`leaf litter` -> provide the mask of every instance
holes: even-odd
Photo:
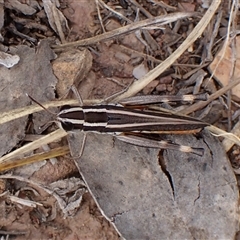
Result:
[[[236,18],[236,7],[232,1],[229,5],[214,1],[210,4],[204,1],[200,3],[180,1],[127,1],[106,1],[98,0],[88,3],[81,1],[63,1],[59,2],[30,0],[26,3],[18,0],[2,2],[6,21],[1,25],[1,52],[17,56],[21,60],[0,65],[2,86],[1,103],[1,111],[6,112],[30,106],[31,102],[25,93],[29,94],[42,103],[67,96],[69,88],[73,83],[78,86],[80,94],[86,99],[93,99],[97,102],[127,88],[122,94],[112,97],[114,101],[139,93],[170,95],[209,92],[209,101],[195,103],[191,105],[164,105],[164,107],[201,118],[220,128],[209,129],[220,136],[227,136],[225,130],[238,134],[233,126],[238,124],[238,117],[232,118],[238,107],[238,92],[233,89],[234,96],[229,91],[240,82],[236,79],[238,61],[237,52],[229,52],[229,45],[234,49],[234,45],[229,38],[229,30],[238,31],[232,19]],[[6,236],[16,234],[18,239],[49,238],[56,236],[62,239],[78,238],[83,239],[159,239],[160,234],[163,239],[183,238],[190,239],[233,239],[239,228],[238,217],[238,191],[236,178],[226,156],[226,151],[236,167],[238,167],[239,146],[233,144],[240,142],[234,135],[224,142],[227,150],[223,149],[217,138],[212,136],[206,130],[197,136],[164,136],[162,137],[184,145],[204,147],[205,153],[202,158],[177,152],[143,148],[128,145],[105,135],[88,134],[82,157],[78,158],[82,142],[81,133],[68,135],[69,146],[72,156],[59,157],[58,160],[42,162],[16,168],[9,173],[1,175],[1,187],[2,230]],[[1,124],[1,155],[25,145],[28,142],[40,138],[36,134],[40,126],[55,119],[53,115],[43,112],[35,114],[33,108],[30,116],[21,112],[22,119],[14,115],[16,120]],[[65,134],[59,132],[54,141],[47,140],[48,136],[34,149],[29,148],[29,152],[20,152],[25,155],[42,153],[43,149],[56,149],[67,144],[67,139],[60,140]],[[55,107],[74,101],[66,100],[50,105]],[[228,75],[223,79],[219,76],[219,70]],[[12,155],[21,159],[24,157],[13,151]],[[139,66],[144,66],[144,72],[137,72]],[[221,45],[225,40],[225,45],[225,51],[221,51]],[[52,127],[41,134],[54,131]],[[215,111],[219,117],[209,116]],[[133,83],[136,73],[139,79]]]

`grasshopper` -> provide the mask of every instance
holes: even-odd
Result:
[[[79,97],[80,106],[65,106],[57,115],[57,121],[59,126],[65,130],[68,131],[80,130],[84,132],[95,132],[99,133],[112,134],[120,140],[134,145],[153,148],[170,149],[176,150],[189,153],[193,153],[202,156],[204,152],[202,148],[196,148],[188,146],[180,145],[166,141],[159,141],[152,136],[155,134],[186,134],[200,132],[205,127],[209,124],[187,116],[181,116],[161,111],[156,111],[143,108],[141,107],[147,104],[160,102],[179,101],[192,101],[197,99],[206,100],[206,95],[202,94],[197,95],[167,96],[138,96],[125,99],[119,104],[102,104],[91,106],[84,106],[80,96]]]

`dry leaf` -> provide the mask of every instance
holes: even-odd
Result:
[[[233,80],[234,79],[240,76],[240,38],[238,35],[236,38],[236,48],[233,52],[231,45],[230,47],[230,42],[227,46],[225,50],[224,46],[218,53],[215,57],[212,63],[210,64],[209,69],[211,72],[215,71],[213,76],[225,86],[229,83],[231,77],[231,73],[234,66]],[[232,89],[232,93],[239,98],[240,98],[240,84]],[[234,55],[235,53],[236,59],[235,66],[233,65],[234,63],[233,59],[234,59],[233,53]]]
[[[30,6],[26,4],[24,4],[17,0],[6,0],[5,3],[5,7],[16,11],[19,12],[23,13],[25,15],[32,15],[37,12],[36,11],[36,10]]]
[[[60,180],[50,184],[49,187],[54,193],[58,194],[59,198],[61,198],[61,202],[59,202],[60,207],[65,217],[69,216],[73,216],[79,208],[82,200],[82,196],[86,191],[85,185],[83,181],[82,180],[78,178],[73,177],[68,179]]]
[[[48,18],[49,23],[53,30],[58,34],[60,38],[62,43],[66,42],[65,41],[65,38],[64,33],[68,28],[68,24],[66,19],[62,12],[58,10],[55,4],[50,0],[43,0],[43,3],[44,9]]]

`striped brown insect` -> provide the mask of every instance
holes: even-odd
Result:
[[[205,151],[201,148],[197,148],[181,145],[163,140],[159,141],[152,135],[159,134],[186,134],[195,133],[201,131],[204,127],[208,126],[208,124],[194,118],[186,116],[181,116],[161,111],[150,110],[142,107],[143,105],[161,102],[180,101],[206,100],[206,94],[200,94],[198,95],[166,96],[139,96],[125,99],[119,104],[102,104],[91,106],[83,106],[81,99],[79,95],[80,106],[65,106],[57,115],[57,122],[60,127],[67,131],[71,131],[80,130],[86,133],[89,132],[93,132],[111,134],[120,140],[135,145],[145,147],[167,149],[177,150],[183,152],[196,154],[202,156]]]

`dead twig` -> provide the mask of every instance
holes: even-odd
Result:
[[[101,28],[102,26],[102,31],[105,32],[106,32],[105,28],[104,27],[101,15],[99,7],[99,0],[95,0],[95,2],[97,10],[98,16],[100,22]]]
[[[208,100],[204,101],[201,101],[196,103],[185,109],[181,111],[182,114],[186,114],[186,115],[195,111],[199,109],[201,109],[207,105],[215,99],[227,92],[227,91],[231,89],[235,86],[239,84],[240,84],[240,78],[238,78],[236,79],[228,84],[228,85],[222,88],[216,92],[209,96]]]
[[[102,6],[103,7],[104,7],[108,10],[113,13],[117,16],[130,24],[131,23],[133,22],[130,20],[122,14],[116,11],[110,7],[101,0],[98,0],[98,1]]]
[[[147,18],[152,18],[153,16],[142,6],[135,0],[129,0],[132,4],[136,6],[136,8],[140,10]]]
[[[28,233],[25,231],[6,231],[0,230],[0,234],[3,235],[14,235],[12,236],[24,235]]]
[[[177,8],[169,5],[162,1],[156,0],[148,0],[155,5],[157,5],[161,6],[161,7],[166,9],[170,11],[176,11]]]

